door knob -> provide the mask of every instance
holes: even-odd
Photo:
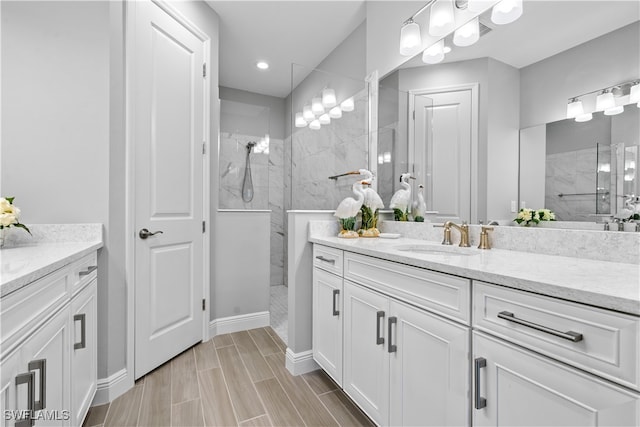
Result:
[[[161,234],[164,232],[162,231],[150,232],[148,229],[144,228],[139,231],[139,237],[142,239],[147,239],[147,238],[156,234]]]

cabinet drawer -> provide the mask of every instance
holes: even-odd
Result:
[[[341,250],[325,246],[314,244],[313,257],[314,266],[325,270],[340,276],[343,274],[343,251]]]
[[[3,298],[1,303],[0,318],[0,341],[2,345],[2,357],[12,351],[14,347],[22,341],[39,325],[68,301],[69,285],[69,268],[62,268],[42,278]]]
[[[640,318],[525,292],[480,282],[474,282],[474,296],[473,319],[474,327],[532,349],[566,363],[639,390],[640,378],[638,362],[640,354],[639,346]]]
[[[452,319],[460,321],[466,324],[470,324],[470,280],[463,278],[435,272],[379,259],[346,252],[345,256],[344,277],[354,282],[373,288],[393,297],[402,300]]]
[[[92,253],[71,264],[71,282],[72,280],[71,289],[72,295],[74,295],[78,292],[97,275],[97,252],[92,252]]]

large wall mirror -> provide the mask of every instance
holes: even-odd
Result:
[[[617,116],[606,116],[600,124],[596,113],[590,126],[609,136],[587,143],[582,129],[565,122],[567,101],[571,97],[640,78],[640,2],[620,1],[525,1],[523,16],[509,25],[495,25],[487,12],[479,16],[483,33],[478,42],[470,47],[455,47],[449,34],[444,43],[452,48],[441,63],[432,65],[422,63],[420,54],[380,79],[378,145],[379,174],[387,173],[379,182],[380,194],[392,194],[397,188],[397,175],[405,170],[422,172],[424,184],[429,180],[436,186],[430,189],[432,204],[429,210],[448,211],[444,204],[435,203],[438,197],[457,197],[457,193],[450,190],[451,180],[429,175],[436,172],[419,152],[428,153],[435,147],[421,147],[417,139],[411,139],[417,132],[413,117],[417,96],[433,97],[439,91],[454,91],[475,86],[477,91],[470,104],[477,117],[470,130],[478,134],[470,139],[469,159],[444,169],[458,178],[467,173],[466,183],[469,209],[458,218],[472,222],[497,220],[508,224],[516,215],[522,199],[529,208],[550,208],[557,211],[561,221],[601,221],[604,216],[611,215],[623,201],[622,194],[639,194],[637,179],[629,182],[631,164],[638,164],[637,138],[624,137],[624,146],[619,145],[618,130],[625,128],[632,132],[640,110],[634,105],[627,106],[624,113]],[[580,175],[576,169],[574,174],[567,172],[547,181],[546,177],[556,165],[562,170],[564,148],[558,148],[556,139],[581,141],[572,143],[589,151],[590,160],[583,165],[592,176]],[[449,158],[459,152],[453,145],[460,140],[456,132],[449,132],[450,140],[433,126],[430,132],[435,141],[439,135],[446,145],[430,152],[445,153]],[[603,192],[611,201],[594,196],[588,211],[577,207],[579,197],[567,194]],[[545,137],[536,139],[541,145],[532,153],[520,148],[521,135],[526,143],[533,144],[533,135]],[[618,169],[607,178],[605,171],[607,167]],[[538,194],[526,195],[534,186]],[[431,165],[443,163],[433,157]],[[432,114],[430,120],[436,121],[438,114]],[[551,182],[558,187],[550,191]]]

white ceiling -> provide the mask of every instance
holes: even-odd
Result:
[[[220,72],[219,85],[277,97],[286,97],[291,91],[291,63],[314,68],[346,38],[365,18],[365,9],[364,0],[336,1],[317,1],[309,0],[287,1],[244,1],[240,0],[228,1],[205,0],[220,15],[220,45],[219,66]],[[259,60],[266,60],[270,65],[269,70],[263,71],[256,68],[255,63]]]
[[[333,1],[323,0],[272,1],[227,1],[205,0],[220,15],[220,85],[278,97],[286,97],[291,91],[291,64],[295,63],[314,68],[334,49],[366,18],[366,0]],[[496,26],[485,19],[494,29],[473,46],[465,48],[455,48],[444,60],[450,62],[489,56],[518,68],[527,66],[640,19],[640,0],[617,1],[607,0],[557,0],[551,1],[525,0],[523,17],[510,25]],[[259,60],[267,60],[271,66],[267,71],[258,70],[254,64]],[[403,67],[423,66],[419,55],[403,65]],[[399,26],[395,20],[388,26]]]

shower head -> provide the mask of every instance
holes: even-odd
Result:
[[[248,142],[246,147],[248,152],[250,153],[253,147],[254,147],[258,144],[254,141],[249,141],[251,142]]]

